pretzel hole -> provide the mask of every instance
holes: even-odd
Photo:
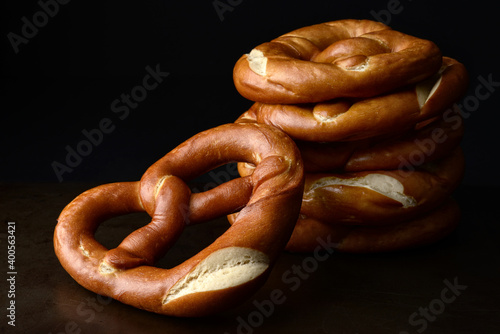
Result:
[[[188,224],[172,247],[168,250],[167,254],[156,263],[156,267],[168,269],[172,268],[196,255],[202,250],[210,245],[215,240],[226,232],[229,226],[224,215],[217,215],[209,219],[197,220],[198,218],[191,215],[186,223]],[[189,181],[188,185],[193,194],[199,194],[210,191],[226,183],[239,177],[237,170],[237,162],[229,162],[204,173]],[[214,209],[208,204],[203,202],[207,209]],[[220,201],[225,203],[226,201],[222,199]]]
[[[206,223],[187,226],[175,243],[162,258],[159,259],[155,266],[163,269],[169,269],[174,267],[196,255],[224,233],[229,227],[225,217],[208,221]],[[101,224],[95,234],[95,240],[108,249],[114,249],[131,233],[146,225],[151,222],[151,217],[145,213],[131,213],[131,214],[119,216],[105,221]],[[116,269],[110,265],[102,262],[98,270],[102,274],[112,274]],[[90,252],[82,246],[79,247],[83,255],[87,257],[91,256]]]
[[[369,189],[394,200],[400,203],[404,208],[413,207],[417,205],[416,201],[413,197],[409,196],[404,193],[404,187],[399,180],[396,179],[387,175],[372,173],[362,177],[342,179],[334,176],[321,178],[314,183],[306,194],[304,194],[304,200],[312,198],[311,194],[318,188],[328,187],[342,185],[356,187],[361,187]]]
[[[175,243],[168,251],[165,256],[158,260],[159,261],[154,265],[159,268],[168,269],[172,268],[182,263],[191,258],[207,247],[226,232],[229,226],[225,217],[222,217],[217,219],[211,220],[201,224],[191,225],[186,227]]]
[[[108,249],[114,249],[132,232],[146,225],[151,221],[151,217],[143,212],[138,213],[132,213],[111,218],[100,224],[94,236],[95,240]],[[82,249],[82,253],[85,254]]]
[[[253,249],[241,247],[228,247],[215,251],[203,260],[189,273],[182,279],[177,282],[169,291],[162,303],[166,304],[173,300],[189,294],[225,289],[246,283],[256,278],[266,271],[269,266],[270,261],[266,254]]]
[[[213,169],[205,173],[190,181],[189,181],[188,185],[192,192],[193,193],[199,193],[207,191],[213,189],[218,186],[239,177],[237,170],[237,162],[230,162],[228,163]]]

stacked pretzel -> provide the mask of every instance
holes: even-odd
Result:
[[[299,218],[287,247],[290,251],[309,252],[316,248],[319,238],[328,239],[342,252],[370,252],[391,251],[417,246],[438,240],[453,231],[459,219],[459,208],[450,196],[463,176],[464,160],[459,145],[463,132],[461,117],[450,107],[466,92],[467,74],[463,65],[452,58],[444,57],[434,43],[395,31],[382,23],[364,20],[341,20],[298,29],[258,46],[238,60],[234,69],[234,83],[241,95],[255,102],[249,110],[239,117],[236,123],[263,123],[279,128],[293,138],[300,150],[306,171],[304,192]],[[251,163],[239,163],[239,171],[242,176],[252,175],[254,167]],[[233,222],[239,214],[232,214],[228,219]]]
[[[175,316],[203,316],[230,308],[246,299],[263,284],[282,250],[307,252],[317,249],[320,240],[347,252],[370,252],[395,250],[428,243],[447,235],[459,221],[459,209],[450,196],[462,177],[463,157],[458,145],[463,131],[459,115],[449,108],[465,91],[467,76],[464,67],[453,59],[444,57],[433,43],[397,32],[378,22],[343,20],[299,29],[257,47],[238,61],[233,72],[236,86],[242,95],[256,103],[233,124],[226,124],[200,133],[185,141],[148,168],[139,181],[105,184],[82,193],[63,209],[54,232],[54,250],[63,267],[79,284],[95,292],[148,311]],[[233,226],[196,255],[172,268],[158,268],[153,265],[171,248],[185,227],[228,215]],[[148,212],[151,222],[130,234],[115,248],[109,250],[95,239],[94,233],[105,220],[132,212]],[[186,182],[218,166],[238,160],[241,177],[227,182],[203,193],[191,193]]]

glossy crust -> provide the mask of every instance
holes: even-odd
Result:
[[[414,129],[408,130],[398,134],[376,137],[362,140],[343,142],[325,142],[295,141],[300,150],[306,172],[353,172],[373,170],[382,170],[407,169],[442,158],[459,145],[464,133],[463,120],[458,112],[447,112],[430,121],[417,124]],[[236,122],[256,122],[250,118],[240,119]],[[252,169],[252,165],[242,164],[238,167]]]
[[[430,210],[439,205],[449,197],[459,184],[462,179],[465,166],[463,154],[460,147],[455,147],[451,153],[439,160],[424,164],[411,170],[396,169],[392,170],[377,170],[346,173],[306,173],[304,192],[300,214],[331,224],[356,225],[387,225],[410,219]],[[253,171],[241,163],[238,170],[242,176],[249,175]]]
[[[291,32],[258,46],[238,60],[232,73],[235,85],[240,94],[250,100],[264,103],[281,104],[311,103],[329,100],[340,97],[369,97],[382,94],[403,86],[416,83],[435,74],[441,66],[441,52],[433,42],[397,32],[382,23],[366,20],[341,20],[304,27]]]
[[[457,226],[460,220],[460,209],[458,205],[452,198],[448,198],[442,205],[422,215],[397,224],[382,226],[352,226],[327,224],[319,220],[303,216],[299,218],[292,236],[287,245],[286,250],[293,252],[302,252],[307,253],[312,252],[322,245],[327,244],[337,251],[349,253],[366,253],[393,252],[427,245],[438,241],[449,235]]]
[[[468,81],[467,72],[462,64],[452,58],[444,57],[441,69],[436,75],[428,80],[381,95],[369,98],[359,99],[351,99],[341,98],[314,104],[269,104],[257,102],[245,113],[236,122],[254,122],[272,125],[282,130],[296,140],[317,142],[354,141],[397,133],[405,129],[411,129],[418,123],[431,119],[440,115],[465,93]]]
[[[287,251],[298,253],[309,253],[328,247],[327,252],[333,250],[348,253],[374,253],[399,251],[424,246],[438,241],[449,235],[458,225],[460,218],[460,208],[454,199],[449,197],[440,205],[432,210],[421,215],[396,224],[380,226],[353,226],[338,224],[333,225],[304,215],[300,215],[291,237],[286,246]],[[228,215],[228,220],[231,224],[237,219],[238,213]]]
[[[449,197],[459,184],[462,179],[464,170],[464,159],[460,148],[456,148],[452,154],[436,162],[425,164],[412,171],[393,170],[389,171],[383,170],[336,174],[307,174],[301,213],[309,217],[318,219],[326,223],[336,224],[363,225],[387,225],[410,219],[428,211],[439,205]],[[381,177],[381,184],[375,185],[368,184],[371,188],[341,184],[327,185],[332,177],[348,181],[366,177],[376,177],[375,182]],[[391,181],[401,185],[401,191],[388,186]],[[326,186],[318,186],[322,180],[326,180]]]
[[[449,196],[461,181],[464,169],[464,159],[458,146],[463,134],[463,121],[452,105],[466,92],[469,77],[462,63],[444,56],[432,42],[398,32],[380,23],[366,20],[341,20],[301,28],[258,46],[238,60],[233,72],[234,84],[242,96],[256,103],[235,122],[266,124],[279,128],[295,140],[300,149],[306,170],[306,180],[300,218],[287,248],[293,251],[311,252],[318,247],[318,238],[331,238],[337,244],[336,249],[351,252],[373,252],[397,250],[438,240],[457,224],[457,206],[449,201]],[[251,175],[254,167],[248,163],[239,163],[238,168],[240,175]],[[229,215],[230,222],[238,215]]]
[[[66,271],[82,286],[96,293],[114,298],[126,304],[157,313],[179,316],[201,316],[215,313],[240,303],[252,294],[263,284],[277,257],[286,245],[298,216],[303,188],[303,167],[298,150],[292,140],[280,131],[266,125],[244,124],[228,124],[200,133],[179,146],[149,168],[140,181],[107,184],[91,189],[77,197],[61,213],[54,234],[54,245],[56,254]],[[171,269],[161,269],[153,266],[154,262],[168,250],[186,225],[200,222],[221,214],[226,215],[241,208],[239,218],[223,235],[193,257]],[[105,219],[137,211],[147,211],[152,217],[151,223],[132,233],[115,249],[108,250],[94,239],[94,232]],[[253,162],[258,167],[251,177],[235,179],[208,192],[192,195],[184,182],[221,164],[236,160]],[[235,281],[208,283],[224,269],[227,274],[233,274]]]

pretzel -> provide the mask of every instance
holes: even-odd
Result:
[[[454,199],[448,198],[442,205],[423,215],[397,224],[382,226],[357,226],[335,225],[328,224],[316,219],[301,215],[285,250],[292,252],[309,253],[320,247],[319,240],[327,243],[335,250],[347,253],[365,253],[392,252],[414,248],[430,244],[442,239],[450,234],[456,227],[460,220],[460,208]]]
[[[414,129],[393,135],[382,136],[355,141],[339,142],[314,142],[295,140],[301,154],[306,172],[320,172],[337,171],[354,172],[372,170],[390,170],[424,164],[441,158],[448,154],[460,143],[464,133],[463,121],[455,121],[461,118],[460,113],[456,112],[443,117],[416,124]],[[248,117],[244,117],[245,113],[235,122],[240,123],[255,123],[256,119]],[[242,171],[254,169],[252,165],[243,163],[238,166]]]
[[[427,162],[435,161],[449,154],[460,142],[464,133],[463,122],[454,121],[461,118],[460,113],[454,113],[448,118],[441,117],[427,124],[420,124],[416,129],[392,136],[372,138],[358,141],[321,143],[302,141],[296,141],[302,156],[306,172],[319,172],[336,171],[355,172],[371,170],[392,170],[400,168],[410,168],[414,165],[419,166]],[[453,123],[449,120],[453,116]]]
[[[71,202],[61,213],[54,234],[55,252],[66,271],[82,286],[101,295],[112,297],[126,304],[157,313],[178,316],[200,316],[218,312],[241,302],[262,285],[269,273],[278,255],[286,245],[297,219],[303,187],[303,168],[299,153],[293,141],[279,130],[264,125],[246,124],[228,124],[200,133],[180,145],[150,167],[139,181],[106,184],[86,191]],[[202,222],[221,214],[226,215],[241,208],[239,217],[225,233],[196,255],[171,269],[154,268],[153,263],[169,249],[186,225]],[[109,250],[95,240],[93,235],[102,221],[122,214],[147,211],[152,217],[152,222],[128,235],[117,248]],[[204,193],[192,194],[184,182],[228,161],[252,161],[257,167],[252,176],[234,179]]]
[[[464,158],[461,148],[457,147],[452,152],[442,159],[431,163],[427,163],[412,171],[396,170],[381,170],[346,173],[306,173],[303,199],[300,214],[320,220],[324,223],[350,225],[387,225],[403,221],[428,211],[443,202],[456,188],[462,179],[464,170]],[[238,167],[240,174],[244,176],[252,173],[252,169],[247,169],[241,163]]]
[[[436,76],[407,88],[376,97],[359,100],[339,99],[316,104],[296,104],[292,105],[256,103],[245,113],[241,116],[237,122],[256,122],[272,125],[282,130],[296,140],[324,142],[360,140],[389,134],[413,127],[417,123],[436,117],[453,104],[460,97],[464,94],[467,87],[467,73],[464,66],[454,59],[443,57],[443,65]]]
[[[243,55],[236,63],[233,72],[234,83],[240,94],[249,100],[275,104],[288,104],[320,102],[342,97],[370,97],[386,93],[400,87],[421,81],[435,74],[441,66],[441,53],[437,46],[430,41],[400,33],[381,23],[367,20],[340,20],[302,28],[283,35],[269,42],[259,45],[248,54]]]

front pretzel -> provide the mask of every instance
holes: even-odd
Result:
[[[228,124],[201,133],[183,143],[148,169],[141,181],[107,184],[89,190],[79,196],[64,209],[59,218],[54,237],[55,251],[63,267],[82,286],[99,294],[112,297],[126,304],[161,314],[180,316],[201,316],[221,311],[241,302],[252,294],[263,284],[277,257],[288,241],[298,216],[303,188],[303,167],[298,150],[292,140],[280,131],[266,125],[248,124]],[[227,231],[210,245],[193,257],[171,269],[161,269],[152,266],[173,244],[186,225],[200,222],[241,209],[238,218]],[[95,240],[94,234],[101,222],[111,217],[146,210],[152,217],[151,223],[132,233],[115,249],[109,250]],[[244,161],[256,165],[255,172],[250,176],[233,180],[204,193],[191,194],[184,182],[229,161]]]

